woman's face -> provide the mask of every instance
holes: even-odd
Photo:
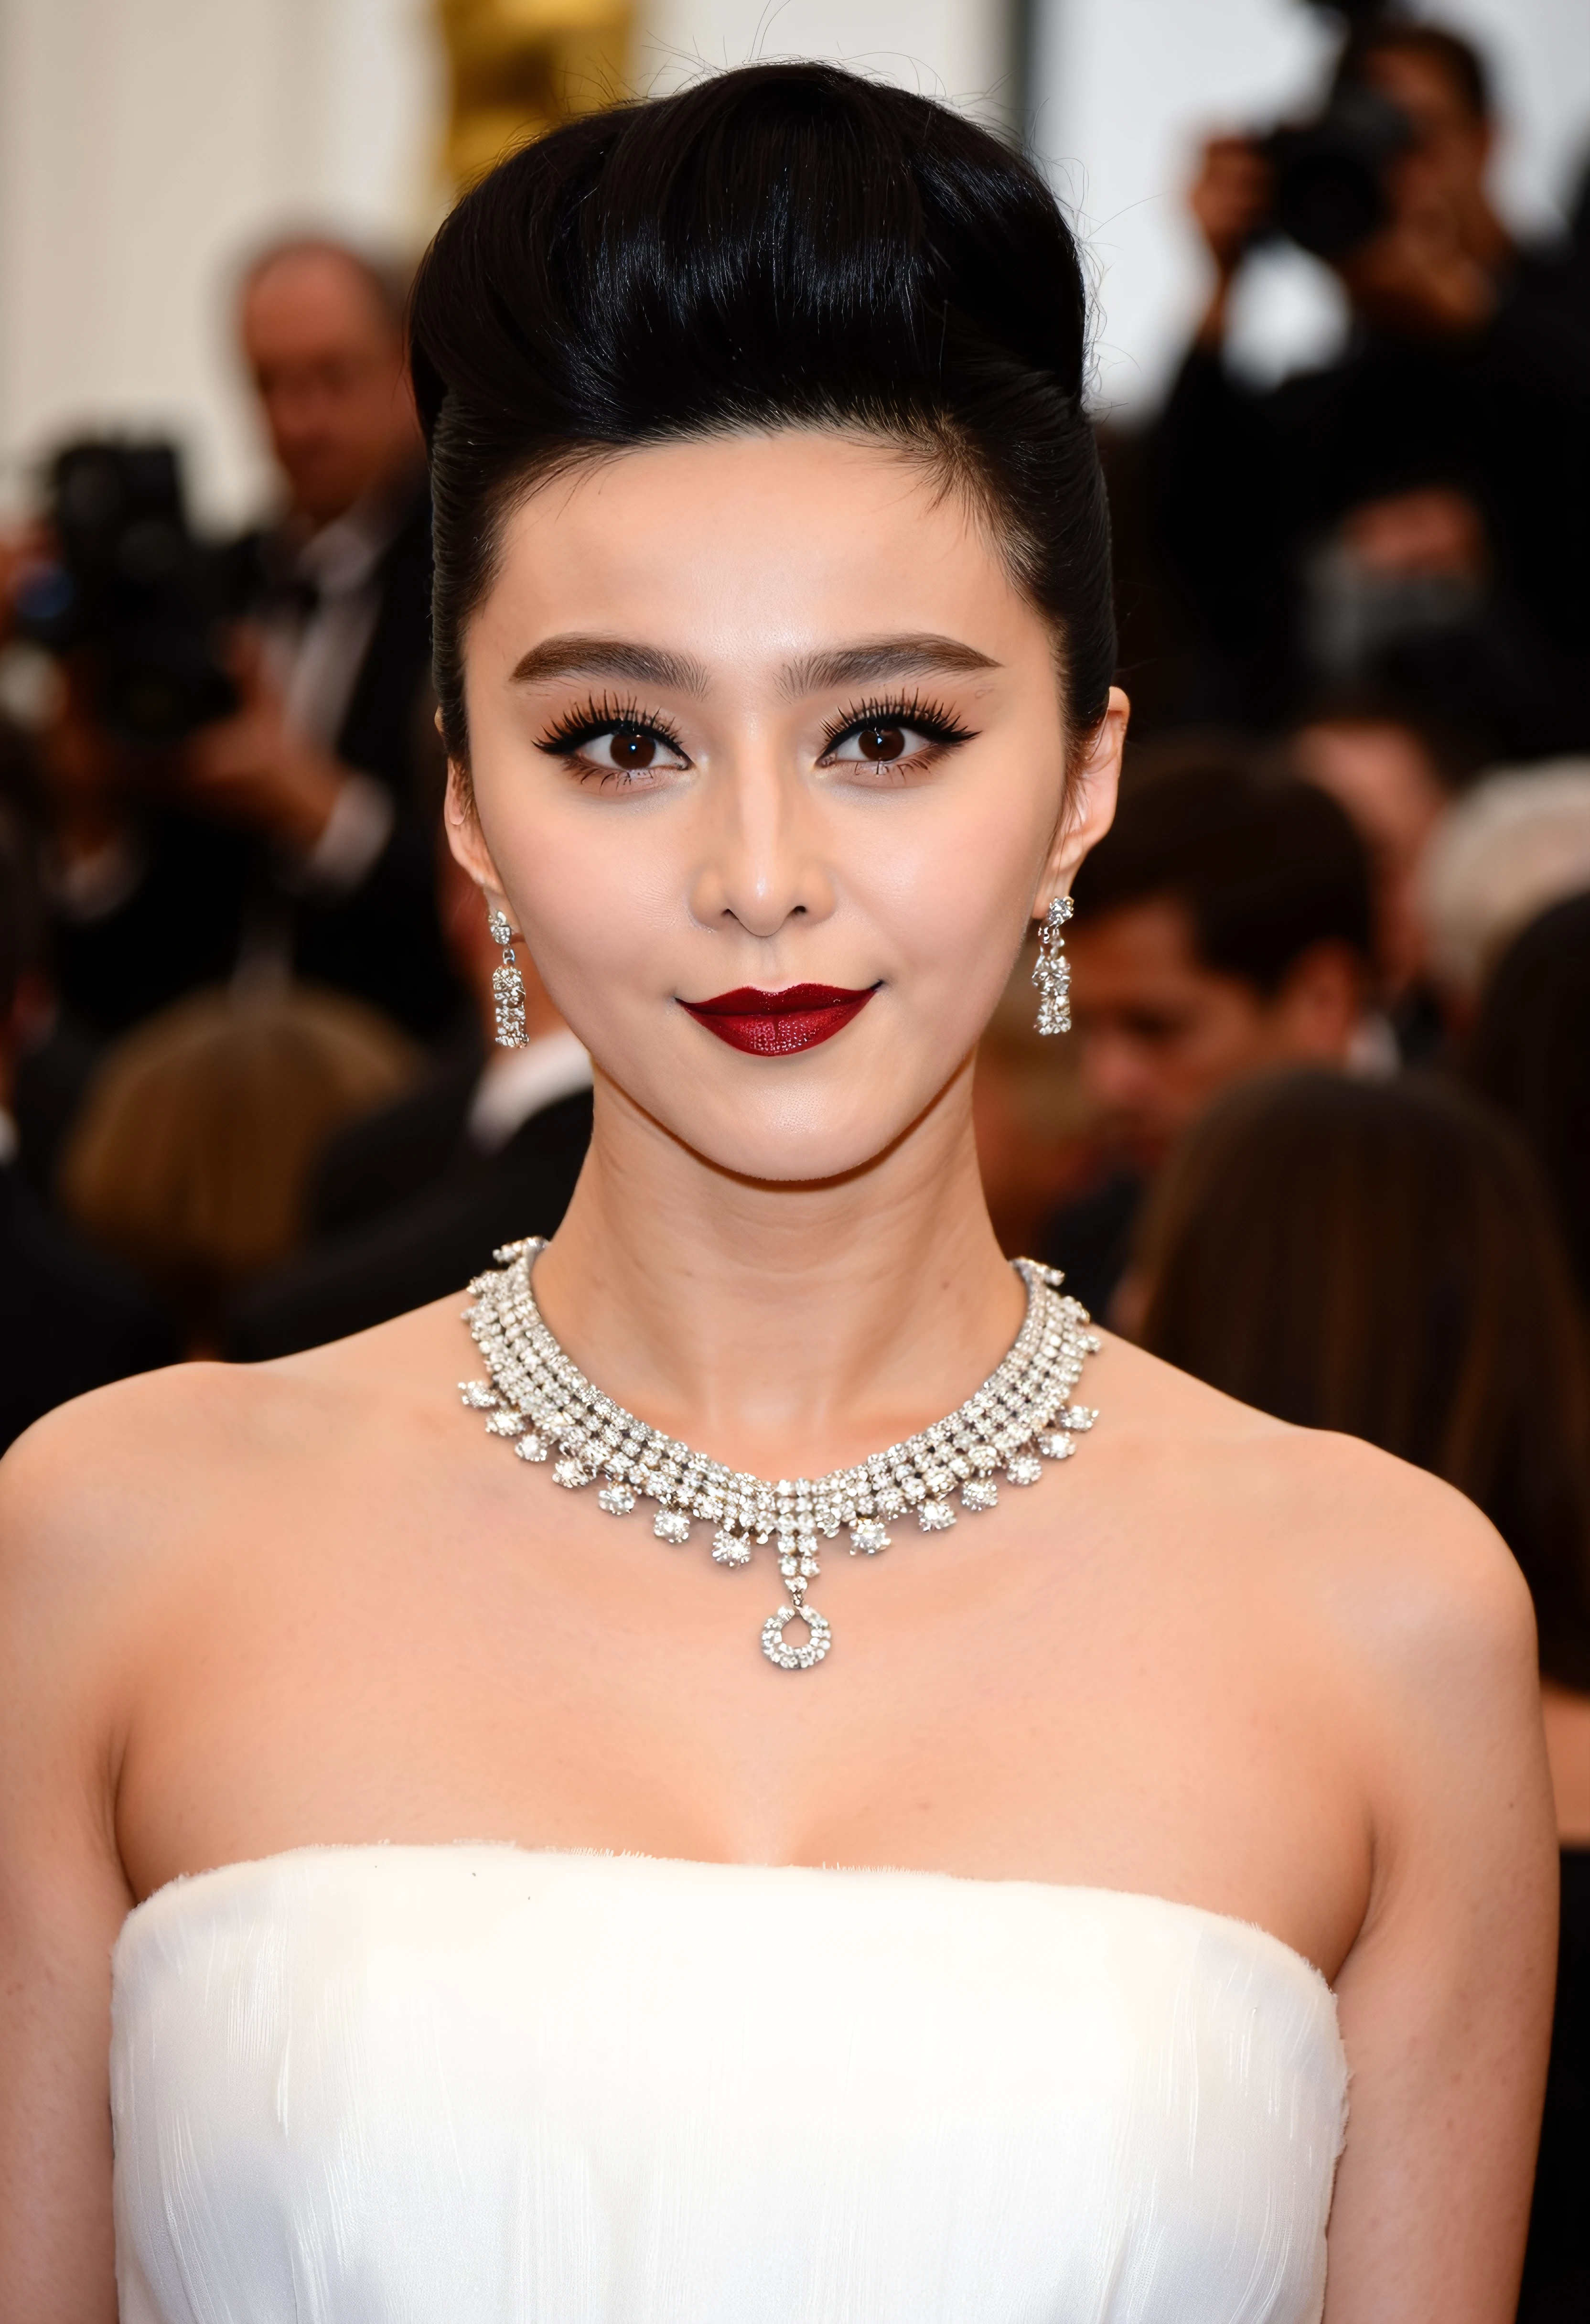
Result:
[[[621,454],[538,489],[508,522],[497,578],[467,633],[465,665],[473,815],[454,788],[449,812],[455,850],[519,930],[551,996],[605,1075],[648,1115],[715,1166],[759,1180],[818,1180],[859,1167],[892,1143],[952,1082],[995,1006],[1034,908],[1043,908],[1107,823],[1126,715],[1121,700],[1064,795],[1068,738],[1051,630],[1009,581],[997,549],[964,502],[891,447],[822,431],[791,431],[680,443]]]

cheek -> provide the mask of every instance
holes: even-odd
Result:
[[[1016,953],[1027,931],[1032,892],[1042,864],[1038,849],[1019,858],[1015,850],[939,845],[880,849],[857,864],[856,899],[877,932],[884,956],[879,966],[895,986],[896,1004],[922,1021],[923,1031],[942,1033],[952,1027],[962,1028],[961,1047],[976,1038],[1006,986]]]
[[[619,813],[610,818],[552,816],[534,829],[514,834],[492,852],[519,913],[528,945],[554,1000],[577,1029],[582,1017],[651,1004],[661,994],[671,995],[676,979],[681,889],[680,870],[665,834],[644,816]]]

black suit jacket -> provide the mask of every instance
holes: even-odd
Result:
[[[529,1234],[554,1232],[569,1202],[589,1141],[592,1116],[591,1093],[580,1092],[530,1117],[506,1147],[462,1177],[443,1184],[301,1259],[236,1303],[226,1335],[226,1354],[248,1362],[287,1354],[352,1334],[465,1287],[471,1277],[491,1265],[495,1247]]]
[[[141,1287],[51,1218],[13,1167],[0,1168],[0,1452],[41,1416],[65,1401],[127,1375],[177,1361],[180,1352],[174,1327]]]
[[[329,1140],[317,1165],[309,1205],[311,1234],[317,1244],[343,1234],[448,1180],[471,1176],[482,1167],[482,1157],[468,1139],[468,1112],[484,1064],[478,1028],[473,1019],[418,1086],[391,1104],[356,1119]]]
[[[1145,1190],[1143,1180],[1124,1170],[1111,1176],[1093,1192],[1064,1206],[1051,1217],[1042,1238],[1044,1261],[1063,1270],[1066,1292],[1079,1300],[1096,1317],[1104,1320],[1130,1260],[1133,1238]]]
[[[295,917],[294,965],[300,977],[366,998],[424,1040],[441,1035],[458,1005],[460,990],[444,954],[436,904],[436,855],[445,766],[430,717],[431,509],[427,488],[419,483],[401,525],[377,564],[379,611],[334,748],[340,761],[381,783],[392,799],[396,817],[390,840],[363,881],[349,895],[299,899]]]
[[[426,1042],[443,1034],[463,997],[443,950],[436,903],[436,859],[444,769],[430,717],[430,503],[422,480],[376,569],[377,616],[334,748],[341,761],[380,782],[393,801],[393,829],[380,856],[354,891],[317,896],[298,891],[271,847],[252,833],[151,798],[142,819],[142,877],[116,908],[92,922],[60,921],[55,941],[59,988],[65,1006],[97,1036],[112,1038],[197,988],[225,982],[237,964],[246,929],[284,926],[296,974],[367,1000]],[[269,537],[255,532],[231,549],[228,595],[239,611],[261,611],[272,598]]]

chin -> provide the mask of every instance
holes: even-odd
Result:
[[[953,1075],[953,1070],[921,1077],[854,1070],[797,1077],[784,1061],[758,1061],[733,1073],[729,1085],[703,1087],[707,1076],[681,1074],[666,1087],[648,1091],[630,1083],[628,1093],[674,1137],[713,1167],[748,1180],[771,1184],[821,1183],[861,1170],[888,1150],[931,1106]]]

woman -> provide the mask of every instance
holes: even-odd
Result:
[[[455,848],[595,1060],[593,1152],[556,1242],[481,1279],[467,1333],[454,1299],[309,1357],[119,1388],[35,1431],[6,1476],[5,1905],[6,2295],[18,2316],[110,2315],[109,2012],[123,2318],[620,2319],[1317,2318],[1348,2061],[1354,2120],[1335,2187],[1329,2316],[1501,2319],[1517,2277],[1549,1995],[1550,1837],[1527,1596],[1491,1530],[1448,1489],[1367,1450],[1284,1430],[1112,1341],[999,1256],[974,1168],[971,1057],[1032,917],[1046,922],[1045,1021],[1064,1019],[1057,943],[1069,879],[1108,818],[1126,716],[1112,670],[1106,513],[1084,410],[1080,274],[1053,200],[1023,162],[949,112],[825,68],[762,68],[565,129],[504,164],[443,227],[416,291],[415,374],[437,495],[437,664]]]
[[[1483,991],[1466,1060],[1474,1084],[1515,1123],[1541,1168],[1567,1251],[1582,1314],[1590,1313],[1590,1208],[1584,1163],[1590,1126],[1590,896],[1578,895],[1557,905],[1529,925],[1503,954]],[[1558,1994],[1547,2109],[1526,2272],[1524,2314],[1530,2324],[1583,2314],[1590,2302],[1590,2233],[1586,2233],[1585,2190],[1590,2181],[1590,1670],[1563,1685],[1542,1654],[1546,1726],[1563,1851]]]
[[[1583,1161],[1590,1144],[1590,894],[1579,894],[1555,905],[1527,925],[1499,959],[1484,989],[1467,1047],[1466,1068],[1475,1085],[1515,1122],[1542,1169],[1569,1257],[1581,1304],[1590,1314],[1590,1194]]]
[[[1543,1709],[1561,1853],[1562,1922],[1552,2053],[1520,2324],[1583,2316],[1590,2281],[1590,1378],[1564,1249],[1531,1158],[1486,1109],[1435,1082],[1376,1085],[1310,1072],[1245,1087],[1207,1117],[1164,1176],[1147,1219],[1137,1285],[1143,1344],[1229,1394],[1297,1425],[1358,1435],[1448,1480],[1487,1514],[1514,1552],[1537,1609]],[[1492,1015],[1484,1054],[1494,1054],[1503,1027]]]

